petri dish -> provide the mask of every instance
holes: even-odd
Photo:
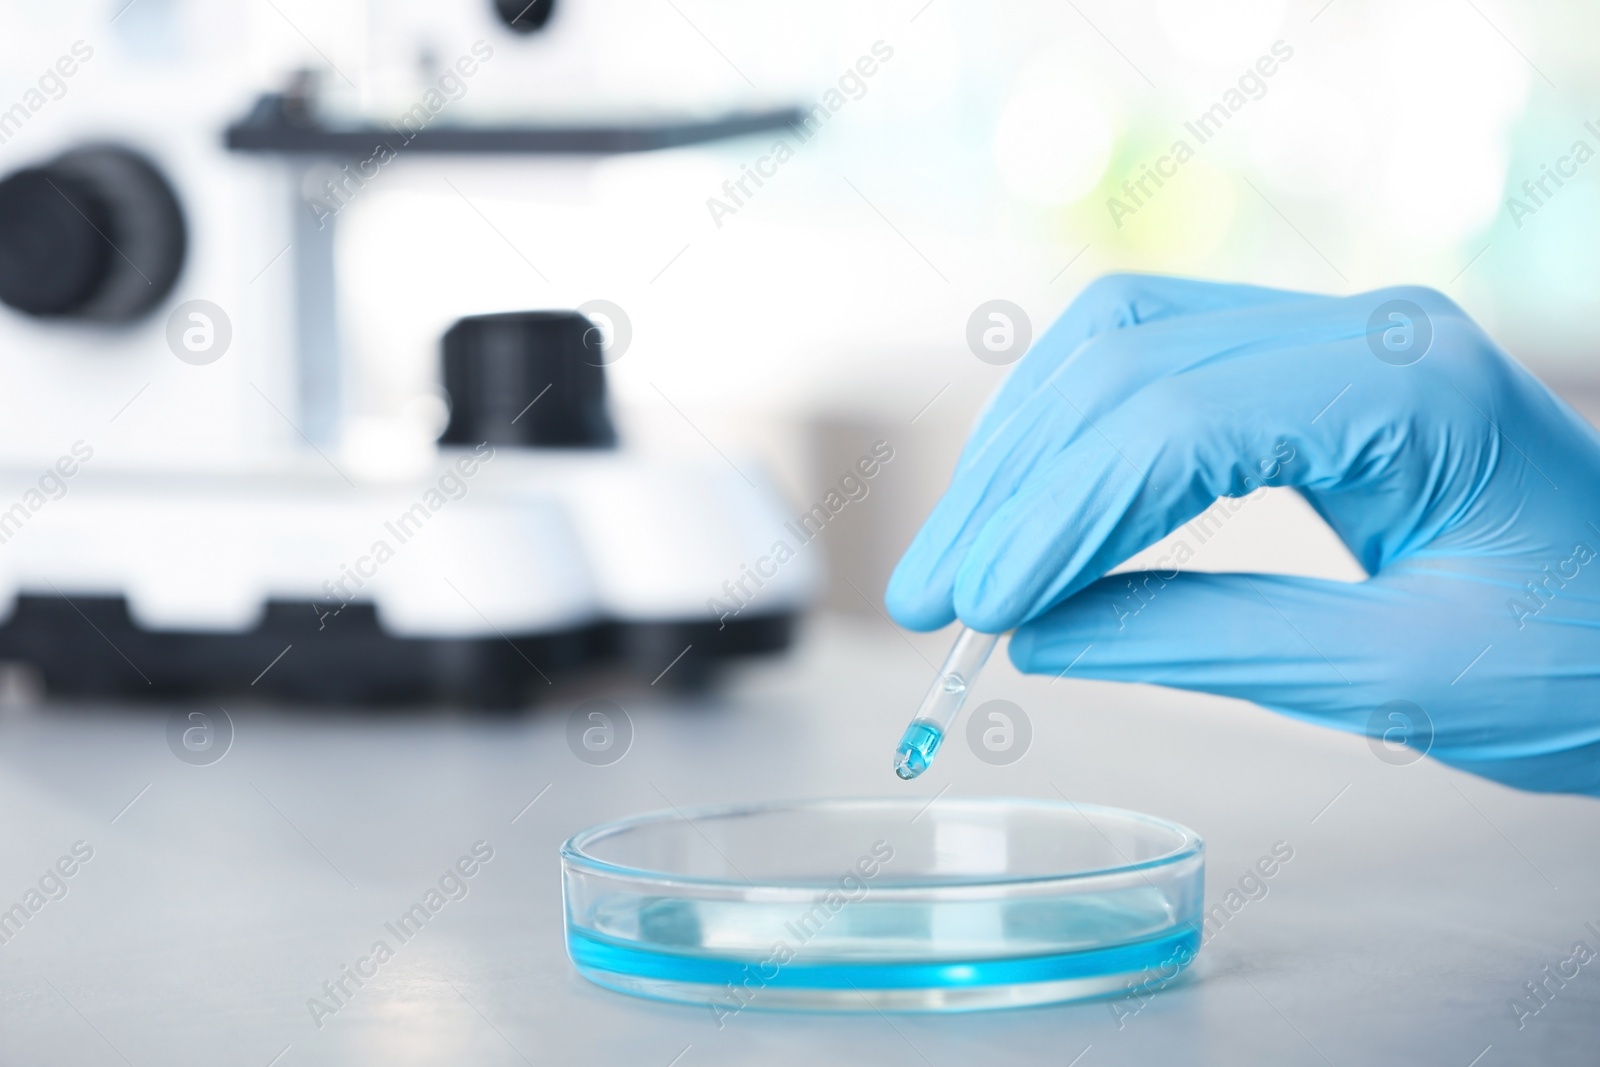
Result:
[[[948,1012],[1029,1006],[1125,992],[1147,982],[1166,983],[1193,960],[1200,946],[1204,845],[1197,834],[1173,822],[1125,810],[1068,802],[1015,798],[813,800],[709,807],[645,814],[590,828],[561,847],[568,956],[585,979],[625,993],[710,1007],[719,1020],[747,1009]]]

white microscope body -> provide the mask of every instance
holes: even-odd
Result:
[[[39,671],[49,692],[82,695],[257,693],[309,700],[518,702],[560,671],[615,658],[653,674],[682,653],[682,677],[700,676],[722,656],[779,649],[816,583],[814,562],[799,558],[765,583],[756,610],[723,620],[707,604],[768,549],[786,517],[784,503],[749,463],[655,457],[598,440],[540,438],[560,398],[536,398],[492,439],[434,445],[446,413],[441,396],[423,396],[393,434],[397,462],[376,468],[352,447],[351,416],[368,381],[350,372],[342,334],[335,252],[344,175],[427,160],[540,168],[543,155],[585,156],[714,138],[784,123],[788,113],[718,89],[644,95],[643,77],[609,67],[594,35],[627,24],[614,2],[562,2],[536,32],[510,27],[489,0],[343,5],[367,45],[360,70],[330,69],[283,95],[260,92],[288,68],[193,48],[168,55],[173,38],[244,42],[254,25],[228,5],[142,0],[124,9],[15,15],[20,31],[3,47],[11,70],[40,72],[0,108],[0,326],[0,659]],[[471,84],[447,114],[417,114],[439,82]],[[588,342],[601,365],[620,325],[597,311]],[[453,397],[452,425],[484,426]],[[181,212],[176,226],[163,207],[168,193]]]

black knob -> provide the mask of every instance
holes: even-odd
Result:
[[[503,22],[514,31],[525,34],[534,32],[542,28],[553,14],[554,0],[493,0],[495,10]]]
[[[17,171],[0,182],[0,302],[33,316],[120,323],[136,319],[161,303],[170,292],[182,267],[187,243],[183,214],[171,186],[152,164],[137,153],[115,146],[95,145],[71,151],[42,166]]]
[[[580,313],[572,311],[532,311],[460,318],[446,333],[443,342],[443,381],[451,402],[450,421],[440,439],[443,444],[474,445],[487,440],[490,444],[564,448],[602,448],[614,446],[617,438],[607,409],[601,331]]]

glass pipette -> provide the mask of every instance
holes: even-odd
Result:
[[[938,676],[903,735],[895,754],[894,771],[901,779],[908,780],[918,777],[927,770],[964,702],[970,688],[1001,635],[981,633],[963,626],[941,668]]]

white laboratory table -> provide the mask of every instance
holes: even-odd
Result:
[[[1036,731],[1030,752],[1010,767],[981,763],[957,736],[925,779],[902,785],[889,772],[891,749],[947,638],[904,638],[878,619],[813,619],[793,656],[741,669],[714,695],[617,694],[636,726],[631,751],[610,767],[580,763],[565,744],[566,715],[584,694],[554,692],[549,706],[516,719],[427,712],[386,715],[232,706],[236,735],[227,757],[207,767],[182,763],[167,746],[168,708],[35,706],[0,713],[0,908],[21,900],[65,856],[71,873],[0,949],[0,1064],[282,1067],[373,1064],[888,1065],[1054,1064],[1501,1065],[1600,1062],[1600,959],[1553,981],[1580,940],[1600,952],[1600,800],[1518,793],[1426,761],[1401,767],[1379,760],[1364,740],[1290,722],[1236,702],[1146,688],[1020,676],[997,660],[972,699],[1009,698],[1027,711]],[[717,801],[850,794],[1057,796],[1128,807],[1183,821],[1207,838],[1207,903],[1220,900],[1280,841],[1294,856],[1217,930],[1186,977],[1138,1007],[1117,1000],[965,1016],[788,1015],[746,1010],[718,1028],[710,1010],[636,1000],[589,985],[574,973],[563,951],[558,845],[575,830],[632,812]],[[480,841],[494,852],[452,900],[333,1012],[314,1017],[307,1003],[368,951],[391,923]],[[1548,989],[1538,1014],[1511,1009],[1529,981]]]

